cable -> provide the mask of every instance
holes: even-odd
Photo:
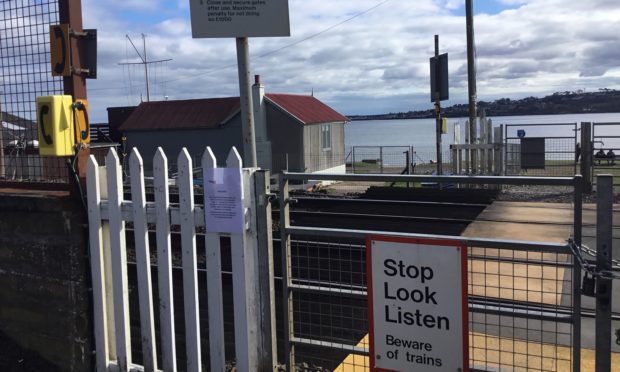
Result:
[[[308,40],[312,39],[332,30],[333,29],[348,22],[368,13],[378,8],[391,0],[385,0],[380,3],[352,16],[351,17],[329,27],[323,30],[302,39],[274,50],[263,54],[258,55],[259,58],[265,57],[291,47],[302,43]]]
[[[369,8],[346,19],[322,30],[316,33],[281,47],[256,56],[258,58],[263,58],[270,55],[275,54],[281,51],[300,44],[317,37],[353,20],[371,12],[392,0],[383,0],[383,1]],[[175,81],[184,80],[214,73],[228,68],[237,67],[236,63],[218,67],[205,72],[184,76],[168,80],[164,80],[164,83],[177,82]],[[111,87],[107,88],[91,88],[90,91],[111,90],[123,89],[119,87]]]
[[[77,114],[78,110],[83,112],[85,121],[85,126],[84,130],[79,130],[82,128],[75,128],[76,131],[80,131],[77,137],[79,141],[75,146],[75,153],[71,161],[67,160],[69,170],[76,184],[82,204],[86,213],[88,213],[87,201],[77,172],[75,168],[75,164],[78,158],[80,151],[86,147],[83,141],[88,138],[90,127],[88,111],[84,103],[79,100],[71,105],[73,113],[74,121],[76,127],[79,123]]]

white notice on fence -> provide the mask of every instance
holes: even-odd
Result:
[[[370,237],[367,243],[369,310],[369,320],[371,371],[405,371],[426,372],[449,371],[468,372],[467,281],[466,249],[460,242],[387,237]]]
[[[290,36],[290,29],[288,0],[190,0],[190,7],[192,30],[192,37],[197,38],[242,37],[279,36]]]
[[[233,168],[213,168],[205,170],[204,177],[205,213],[206,228],[207,232],[228,233],[243,233],[244,225],[243,190],[241,180],[241,173],[239,169]]]

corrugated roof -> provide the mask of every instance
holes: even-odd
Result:
[[[268,101],[274,104],[304,124],[313,124],[333,122],[347,122],[351,120],[334,110],[319,100],[312,96],[288,94],[275,94],[269,93],[265,95]]]
[[[224,123],[240,110],[240,99],[236,97],[222,98],[182,100],[147,102],[142,102],[120,127],[121,131],[155,130],[168,129],[194,129],[215,128]]]

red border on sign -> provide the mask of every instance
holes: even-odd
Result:
[[[467,245],[460,241],[447,239],[445,240],[439,240],[390,236],[372,235],[366,237],[366,264],[367,280],[369,331],[369,350],[370,370],[374,372],[400,372],[375,367],[374,336],[374,315],[372,277],[372,241],[376,241],[441,246],[452,246],[456,248],[460,248],[461,264],[461,272],[462,314],[463,320],[462,324],[463,332],[463,372],[469,372],[469,337],[468,296],[468,276],[467,253]]]

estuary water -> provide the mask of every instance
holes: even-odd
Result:
[[[427,159],[435,159],[435,119],[409,119],[407,120],[387,120],[353,121],[345,126],[345,140],[346,154],[350,154],[352,147],[369,146],[403,146],[403,148],[393,149],[394,152],[402,153],[406,147],[413,147],[418,156]],[[527,137],[570,137],[574,135],[575,123],[587,122],[604,123],[615,122],[620,124],[620,113],[611,113],[607,114],[581,114],[491,117],[494,127],[504,124],[508,125],[508,137],[517,137],[517,130],[525,130]],[[455,123],[460,123],[462,142],[465,137],[464,132],[467,118],[449,118],[448,123],[448,133],[442,136],[442,152],[446,154],[454,140],[453,130]],[[597,126],[595,130],[595,136],[620,136],[620,125],[614,126]],[[595,146],[602,146],[606,148],[620,148],[620,139],[614,139]],[[372,150],[360,150],[356,148],[356,152],[370,151]],[[563,123],[568,125],[543,125]],[[530,126],[525,124],[542,124],[538,126]]]

